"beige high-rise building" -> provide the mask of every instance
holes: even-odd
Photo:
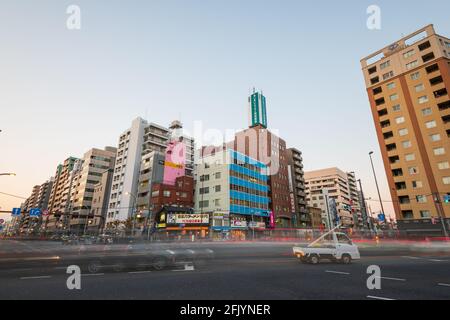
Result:
[[[362,221],[359,200],[356,185],[356,180],[353,172],[347,173],[335,167],[331,168],[305,172],[306,201],[310,207],[321,208],[323,224],[328,227],[330,226],[330,221],[333,221],[332,212],[329,201],[328,204],[326,199],[334,199],[341,224],[347,227],[358,227],[362,225]]]
[[[450,204],[443,201],[446,195],[450,194],[450,99],[448,93],[450,89],[450,39],[435,33],[433,25],[429,25],[364,58],[361,62],[374,121],[399,228],[414,233],[442,233],[442,219],[431,219],[445,215],[447,231],[450,223]]]

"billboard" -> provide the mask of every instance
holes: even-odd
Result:
[[[178,225],[182,224],[185,225],[196,224],[194,225],[205,224],[205,225],[209,224],[209,214],[183,214],[179,213],[177,214],[168,214],[167,219],[167,224],[170,225]]]
[[[186,145],[181,141],[171,141],[167,147],[165,156],[164,169],[164,183],[170,184],[174,185],[176,178],[180,177],[185,175],[186,151]]]

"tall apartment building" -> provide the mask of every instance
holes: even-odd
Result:
[[[450,220],[450,204],[442,202],[444,196],[450,194],[450,99],[448,93],[450,89],[450,42],[449,38],[436,34],[433,25],[429,25],[362,59],[361,63],[379,143],[399,229],[415,233],[433,232],[437,233],[442,232],[442,221],[435,225],[432,218],[447,217],[446,226],[448,231]]]
[[[96,230],[100,230],[104,228],[107,214],[110,194],[114,169],[109,169],[104,171],[101,176],[100,181],[94,185],[94,188],[92,204],[90,217],[92,220],[92,224],[87,227],[89,228],[95,228]]]
[[[286,155],[288,164],[289,191],[290,195],[291,213],[294,214],[295,220],[294,227],[305,227],[311,224],[311,216],[307,209],[304,174],[303,167],[303,160],[301,151],[294,148],[290,148],[286,150]]]
[[[326,199],[334,199],[341,224],[347,227],[353,227],[361,225],[362,221],[360,210],[359,200],[354,173],[347,173],[335,167],[318,170],[305,172],[307,202],[310,206],[322,209],[322,219],[324,224],[328,227],[330,226],[330,219],[329,214],[331,213],[329,201],[327,204]]]
[[[137,196],[137,203],[136,208],[138,212],[142,212],[143,215],[148,214],[148,212],[151,208],[151,195],[152,185],[155,183],[159,183],[163,182],[164,176],[164,170],[165,154],[158,151],[154,151],[150,153],[143,156],[140,167],[140,172],[138,189]]]
[[[247,231],[252,230],[258,231],[273,227],[269,207],[267,167],[265,164],[233,150],[229,149],[202,157],[196,165],[195,202],[195,212],[201,214],[209,213],[212,219],[211,228],[213,232],[228,233],[234,238],[241,238],[246,236]]]
[[[40,185],[36,207],[42,210],[47,210],[48,208],[50,196],[51,191],[53,183],[53,178],[52,176],[49,180]]]
[[[114,168],[115,160],[117,149],[113,147],[105,147],[105,150],[93,148],[86,152],[82,158],[81,167],[73,181],[73,187],[71,191],[71,197],[70,201],[71,207],[71,230],[76,230],[84,227],[87,222],[88,217],[91,211],[94,191],[94,186],[100,181],[104,171]]]
[[[228,147],[259,161],[267,165],[269,169],[269,183],[270,189],[269,194],[270,200],[270,209],[274,214],[277,227],[286,228],[294,226],[295,215],[291,212],[288,171],[288,159],[286,153],[286,142],[266,128],[267,122],[267,117],[262,115],[252,116],[256,109],[265,114],[266,110],[266,101],[264,96],[260,93],[254,93],[249,100],[249,110],[251,127],[240,132],[236,133],[234,141],[228,144]]]
[[[193,163],[194,143],[192,139],[182,134],[182,128],[181,123],[176,121],[172,123],[171,128],[167,128],[154,123],[150,123],[140,118],[136,118],[132,123],[131,127],[120,136],[117,151],[116,162],[111,190],[110,202],[108,207],[107,222],[118,220],[123,221],[132,216],[138,200],[138,195],[144,192],[142,188],[139,189],[139,185],[142,185],[146,177],[141,177],[141,164],[143,159],[149,154],[154,151],[164,153],[168,144],[172,138],[172,133],[176,136],[180,135],[187,142],[190,159]],[[194,167],[192,162],[189,167]],[[192,176],[192,168],[189,172]],[[152,190],[148,188],[148,193]]]

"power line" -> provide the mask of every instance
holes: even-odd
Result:
[[[2,194],[8,196],[22,199],[26,200],[27,198],[20,196],[7,193],[3,192],[0,192],[0,194]]]

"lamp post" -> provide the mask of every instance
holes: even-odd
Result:
[[[370,230],[370,226],[367,209],[365,202],[364,192],[363,192],[361,179],[358,179],[358,181],[360,188],[361,196],[360,196],[362,204],[363,214],[364,223],[364,227],[368,225],[368,226]]]
[[[0,176],[16,176],[16,174],[14,173],[0,173]]]
[[[371,151],[370,153],[369,151],[369,156],[371,163],[373,173],[376,186],[379,199],[381,210],[384,215],[386,214],[384,210],[384,209],[380,193],[379,188],[375,171],[372,158],[373,151]]]

